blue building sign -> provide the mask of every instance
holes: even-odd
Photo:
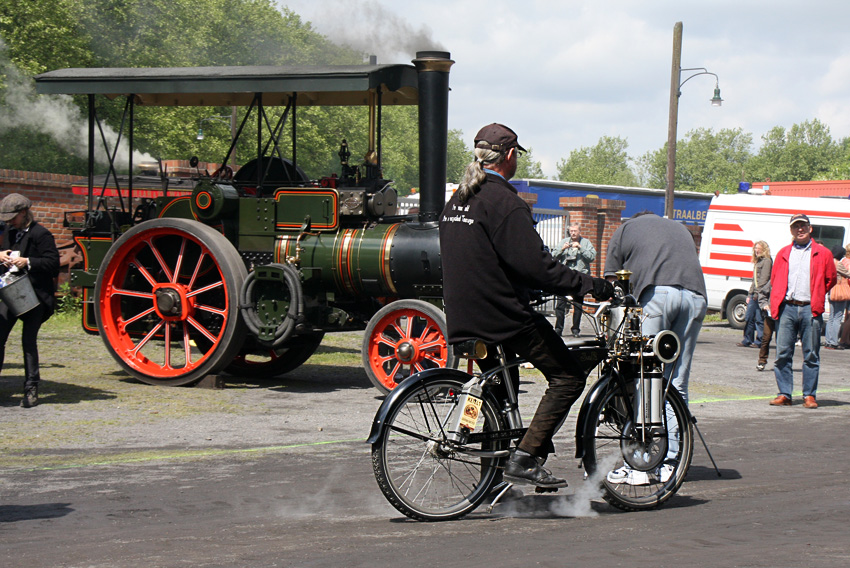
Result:
[[[641,211],[648,210],[663,217],[665,206],[665,191],[661,189],[638,188],[543,180],[521,180],[510,181],[518,191],[538,195],[536,207],[546,209],[560,209],[559,201],[560,197],[578,197],[595,196],[601,199],[621,200],[625,202],[626,206],[622,214],[623,218],[628,218]],[[704,225],[707,212],[713,194],[687,191],[676,191],[674,198],[674,219],[689,224]]]

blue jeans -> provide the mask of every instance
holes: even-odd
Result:
[[[745,317],[746,324],[744,330],[742,343],[746,345],[757,344],[761,343],[763,331],[763,317],[762,310],[759,308],[757,298],[749,295]],[[752,338],[755,334],[755,339]]]
[[[825,344],[834,347],[839,344],[839,337],[841,324],[843,320],[845,311],[847,307],[848,301],[830,301],[830,316],[826,325],[825,336]]]
[[[643,324],[643,334],[654,335],[663,330],[671,330],[677,334],[681,343],[681,352],[676,362],[665,366],[664,373],[682,395],[686,403],[688,402],[688,383],[692,358],[696,343],[706,311],[706,299],[701,295],[677,286],[649,286],[642,293],[638,301],[644,309],[646,319]]]
[[[780,308],[776,328],[777,332],[776,341],[777,356],[774,365],[774,371],[779,394],[791,398],[793,383],[792,363],[798,332],[801,336],[802,350],[804,359],[802,367],[802,384],[803,396],[816,396],[818,382],[820,337],[823,324],[823,316],[812,317],[811,305],[797,306],[783,302]]]
[[[702,323],[706,313],[706,298],[691,291],[677,286],[649,286],[642,292],[639,301],[644,310],[645,318],[642,329],[644,335],[654,335],[663,330],[670,330],[676,333],[681,343],[680,355],[676,362],[664,365],[664,375],[682,395],[686,405],[688,404],[688,384],[692,358]],[[674,461],[679,449],[678,430],[672,410],[668,404],[666,411],[668,422],[668,444],[667,461]]]

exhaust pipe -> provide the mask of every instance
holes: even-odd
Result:
[[[422,51],[417,53],[413,61],[418,73],[419,107],[420,206],[419,223],[435,223],[445,204],[445,193],[447,158],[449,72],[454,61],[450,59],[450,53],[439,51]]]

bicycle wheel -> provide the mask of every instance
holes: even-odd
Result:
[[[504,458],[477,457],[455,450],[445,442],[444,428],[459,400],[463,384],[459,379],[435,377],[398,400],[387,416],[385,429],[372,447],[372,462],[377,482],[384,495],[397,510],[411,518],[424,521],[440,521],[458,518],[474,510],[488,494],[494,484],[497,472],[501,470]],[[485,396],[475,432],[502,430],[502,420],[492,399]],[[498,440],[468,444],[464,449],[493,450],[508,449],[509,440]]]
[[[590,410],[584,433],[585,452],[584,465],[589,476],[599,475],[604,491],[603,498],[612,505],[623,510],[632,511],[652,509],[658,507],[676,493],[683,482],[691,462],[693,450],[693,428],[683,399],[676,389],[670,388],[666,396],[667,419],[669,434],[664,436],[648,436],[640,429],[634,427],[633,417],[629,415],[622,393],[614,388],[610,390],[596,402]],[[622,467],[625,463],[636,472],[642,472],[629,482],[614,483],[608,479],[608,471]]]

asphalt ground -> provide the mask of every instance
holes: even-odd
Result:
[[[359,334],[343,334],[327,348],[351,364],[322,364],[322,353],[286,377],[267,382],[235,377],[224,390],[154,388],[127,379],[89,337],[76,340],[75,350],[92,349],[86,361],[94,379],[68,377],[66,365],[44,368],[44,404],[28,410],[15,407],[20,370],[8,366],[0,380],[0,426],[4,435],[0,460],[0,562],[4,566],[132,567],[139,566],[731,566],[850,566],[850,491],[847,486],[850,469],[848,352],[823,350],[817,410],[803,409],[798,393],[793,407],[773,408],[766,403],[776,395],[772,371],[755,371],[757,350],[734,347],[741,334],[721,324],[708,324],[701,333],[691,376],[691,409],[722,474],[718,477],[704,448],[697,440],[692,467],[680,492],[659,510],[625,514],[606,504],[583,480],[572,453],[572,419],[555,439],[559,452],[547,465],[571,484],[556,495],[531,495],[498,505],[490,514],[483,507],[460,521],[423,524],[406,519],[384,500],[374,480],[365,438],[381,398],[358,369]],[[544,386],[537,371],[523,372],[523,416],[530,417]],[[10,339],[8,363],[20,357]],[[799,349],[794,374],[799,389]]]

